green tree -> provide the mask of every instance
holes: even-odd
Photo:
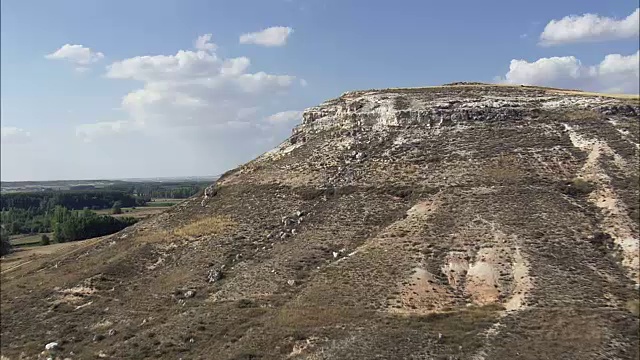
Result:
[[[122,202],[120,201],[115,201],[112,208],[112,214],[122,214]]]
[[[3,256],[7,254],[11,251],[11,246],[7,232],[4,229],[0,230],[0,256]]]
[[[42,234],[41,237],[40,244],[44,246],[45,245],[49,245],[50,243],[50,239],[48,235],[44,234]]]

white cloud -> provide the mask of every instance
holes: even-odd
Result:
[[[293,28],[287,27],[277,26],[279,27],[271,27],[258,32],[244,34],[240,36],[239,41],[242,44],[252,44],[265,46],[269,47],[282,46],[286,45],[287,40],[291,33],[293,33]]]
[[[295,76],[270,74],[263,72],[248,73],[251,62],[247,57],[221,58],[215,52],[215,47],[209,45],[211,35],[207,34],[198,38],[194,43],[196,50],[180,50],[174,55],[138,56],[115,62],[108,66],[106,76],[113,79],[127,79],[142,82],[142,87],[127,94],[122,98],[121,107],[130,117],[125,121],[110,122],[82,125],[76,131],[76,135],[86,139],[105,134],[118,134],[129,128],[170,128],[190,126],[197,127],[203,131],[220,131],[224,129],[240,129],[248,127],[245,123],[252,124],[251,117],[297,83]]]
[[[567,16],[559,20],[552,20],[548,23],[540,36],[540,44],[544,46],[550,46],[570,43],[600,41],[638,37],[640,33],[640,8],[638,8],[631,14],[623,19],[610,18],[588,13],[580,16],[574,15]]]
[[[77,70],[80,72],[86,71],[87,66],[97,62],[104,58],[104,53],[94,51],[89,48],[82,45],[77,45],[65,44],[54,52],[45,56],[46,59],[55,60],[65,60],[77,66]]]
[[[194,46],[197,50],[208,51],[214,51],[217,49],[217,45],[211,42],[212,34],[205,34],[203,35],[198,37],[195,41]]]
[[[302,117],[302,111],[289,110],[289,111],[278,112],[267,117],[265,120],[273,124],[278,124],[287,123],[293,121],[300,120]]]
[[[573,88],[591,91],[610,92],[638,93],[640,76],[639,72],[640,64],[640,51],[634,54],[626,56],[618,54],[607,55],[599,64],[590,66],[584,65],[576,58],[572,56],[544,58],[531,62],[524,60],[512,60],[507,74],[497,79],[500,83],[548,86],[566,88]]]
[[[28,142],[30,140],[31,136],[30,132],[26,131],[23,129],[15,127],[10,127],[12,126],[7,127],[3,126],[4,127],[0,127],[0,138],[2,144],[19,144]]]

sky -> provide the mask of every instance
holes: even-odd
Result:
[[[539,85],[618,93],[638,93],[640,12],[637,1],[567,0],[512,1],[334,0],[143,0],[132,1],[28,0],[5,0],[1,1],[1,92],[1,177],[2,181],[210,176],[220,174],[275,147],[289,136],[293,127],[300,123],[303,110],[351,90],[378,88],[428,86],[460,81]]]

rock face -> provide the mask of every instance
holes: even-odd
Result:
[[[43,341],[58,341],[63,356],[86,358],[100,353],[112,358],[325,359],[639,359],[638,281],[640,106],[638,100],[543,88],[467,84],[428,88],[354,91],[305,111],[303,121],[279,147],[224,175],[203,197],[190,199],[164,214],[142,222],[94,246],[53,260],[39,260],[2,275],[2,355],[12,358],[39,354]],[[93,343],[91,336],[103,326],[115,330],[113,335]],[[79,286],[89,290],[72,298],[65,294]],[[191,296],[172,295],[188,288]]]

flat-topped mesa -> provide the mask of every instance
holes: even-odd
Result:
[[[433,128],[444,126],[454,126],[462,123],[479,121],[484,122],[505,121],[511,119],[534,119],[544,110],[562,109],[568,107],[594,110],[607,115],[637,116],[640,112],[640,108],[637,103],[631,104],[627,101],[615,98],[533,87],[517,87],[507,86],[462,84],[458,85],[427,88],[356,91],[344,93],[341,97],[327,101],[318,106],[309,108],[304,112],[302,124],[294,129],[294,133],[313,133],[338,128],[369,128],[375,130],[382,130],[393,127],[418,126]]]

